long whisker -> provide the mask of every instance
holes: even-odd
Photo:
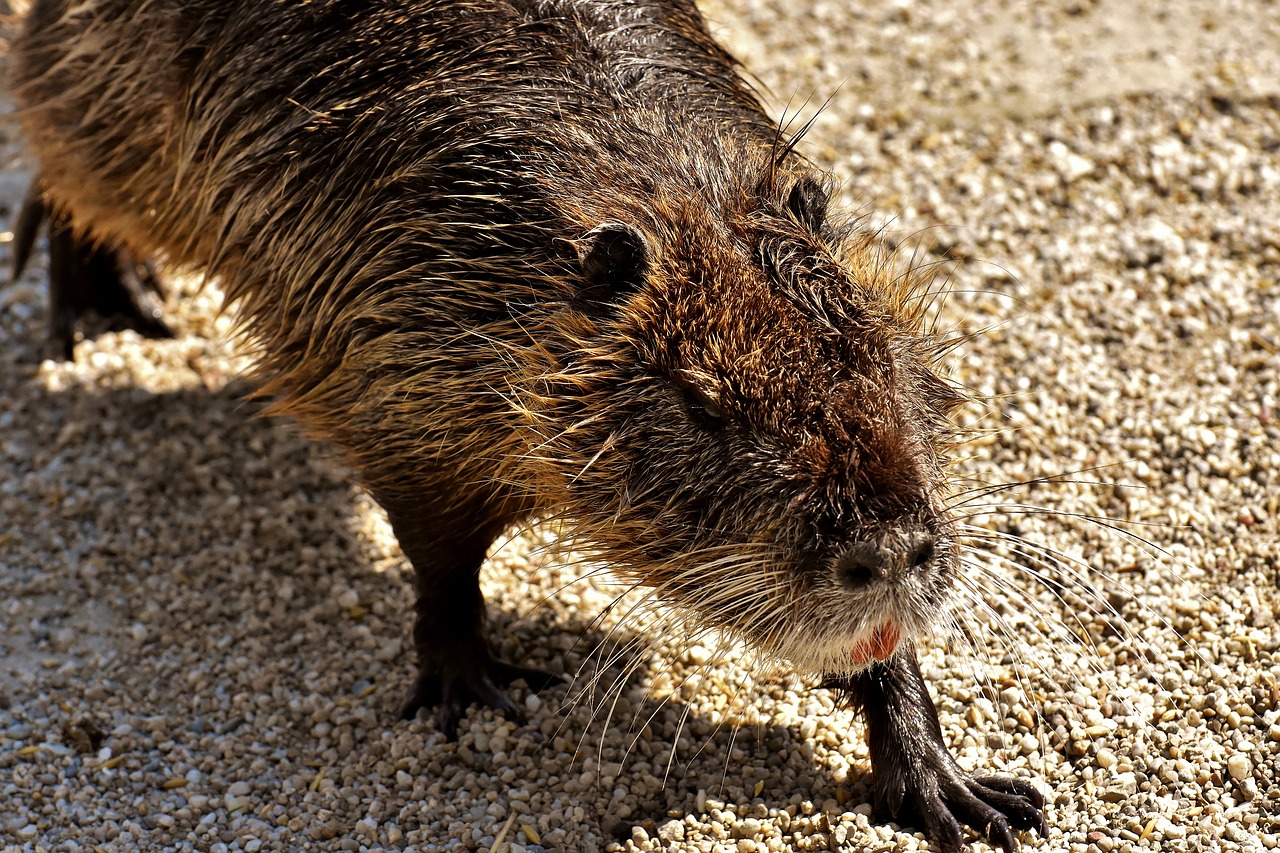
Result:
[[[1078,485],[1139,490],[1147,490],[1147,487],[1138,484],[1112,483],[1089,480],[1074,479],[1082,475],[1121,467],[1118,462],[1026,479],[992,484],[985,483],[973,488],[951,493],[947,509],[952,510],[966,505],[972,501],[998,493],[1024,487],[1046,485]]]

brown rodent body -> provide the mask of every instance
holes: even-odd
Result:
[[[1043,828],[1039,795],[1023,781],[964,774],[947,753],[911,642],[945,616],[959,562],[954,527],[945,510],[945,456],[957,391],[933,369],[938,343],[923,328],[919,279],[901,273],[865,234],[827,214],[826,180],[791,149],[687,0],[422,0],[290,3],[255,0],[51,0],[36,2],[13,54],[21,121],[40,164],[40,194],[29,209],[49,210],[61,242],[51,241],[54,293],[75,276],[56,274],[129,252],[218,276],[256,349],[263,392],[313,435],[338,447],[386,511],[418,578],[416,641],[420,671],[404,713],[439,703],[446,732],[472,700],[513,712],[503,682],[546,676],[493,658],[486,640],[477,572],[500,531],[533,515],[560,517],[576,542],[681,611],[826,678],[867,715],[878,805],[889,815],[920,819],[945,849],[959,849],[965,822],[1011,851],[1011,828]],[[109,263],[87,278],[92,286],[118,287]]]

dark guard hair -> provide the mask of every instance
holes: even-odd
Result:
[[[922,278],[898,273],[872,239],[828,213],[827,182],[782,139],[688,0],[402,0],[279,2],[256,0],[48,0],[36,3],[13,55],[22,122],[42,167],[36,205],[79,236],[65,252],[127,252],[195,268],[221,280],[257,353],[262,393],[316,437],[337,446],[387,512],[418,579],[416,639],[420,672],[403,712],[438,704],[447,733],[473,700],[514,713],[503,683],[519,677],[545,684],[546,675],[494,659],[486,641],[478,572],[486,550],[503,529],[535,514],[561,517],[577,541],[681,612],[822,675],[868,713],[878,801],[889,815],[914,815],[947,850],[961,847],[961,820],[1012,850],[1011,828],[1042,828],[1039,796],[1022,781],[970,778],[949,757],[915,660],[913,642],[946,616],[958,561],[954,527],[943,508],[950,411],[960,394],[933,370],[938,345],[922,328]]]

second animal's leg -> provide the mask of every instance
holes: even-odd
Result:
[[[414,637],[420,672],[401,709],[402,718],[411,719],[421,708],[440,705],[440,727],[451,740],[456,736],[457,726],[469,705],[478,702],[516,719],[522,714],[505,689],[513,681],[522,679],[535,691],[560,680],[558,675],[501,661],[494,656],[484,633],[487,621],[484,601],[479,585],[479,572],[487,550],[505,525],[495,522],[473,531],[442,531],[434,527],[419,506],[409,508],[392,501],[383,502],[402,549],[415,568],[417,595]]]
[[[1029,783],[1001,776],[972,776],[958,767],[943,740],[937,714],[919,669],[914,648],[906,646],[888,660],[858,674],[828,680],[825,685],[841,691],[862,713],[867,724],[876,806],[887,818],[920,821],[939,848],[950,853],[963,849],[962,823],[986,834],[988,839],[1008,853],[1016,849],[1011,828],[1034,829],[1044,836],[1043,798]]]

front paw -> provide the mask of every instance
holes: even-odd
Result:
[[[448,740],[456,740],[459,723],[469,706],[477,703],[493,709],[514,721],[523,721],[522,709],[509,697],[506,689],[513,681],[522,680],[535,692],[564,680],[561,676],[533,668],[518,666],[494,659],[488,659],[475,665],[460,667],[446,666],[437,671],[422,670],[401,707],[401,719],[413,719],[420,709],[440,705],[439,725]]]
[[[1043,796],[1028,782],[1001,776],[972,776],[958,768],[948,755],[942,754],[902,775],[886,774],[893,777],[886,785],[875,784],[877,807],[892,819],[924,824],[927,836],[945,853],[957,853],[965,848],[963,826],[969,826],[1006,853],[1014,853],[1017,847],[1012,830],[1034,830],[1044,837],[1047,833],[1047,826],[1041,810],[1045,802]]]
[[[945,853],[957,853],[965,847],[962,826],[969,825],[1007,853],[1016,850],[1013,829],[1035,829],[1043,838],[1047,829],[1041,810],[1045,799],[1028,783],[1003,777],[968,775],[956,765],[944,741],[937,714],[922,677],[913,647],[906,647],[889,659],[855,674],[829,678],[825,684],[842,692],[845,698],[866,718],[876,806],[884,817],[924,827],[929,838]]]

